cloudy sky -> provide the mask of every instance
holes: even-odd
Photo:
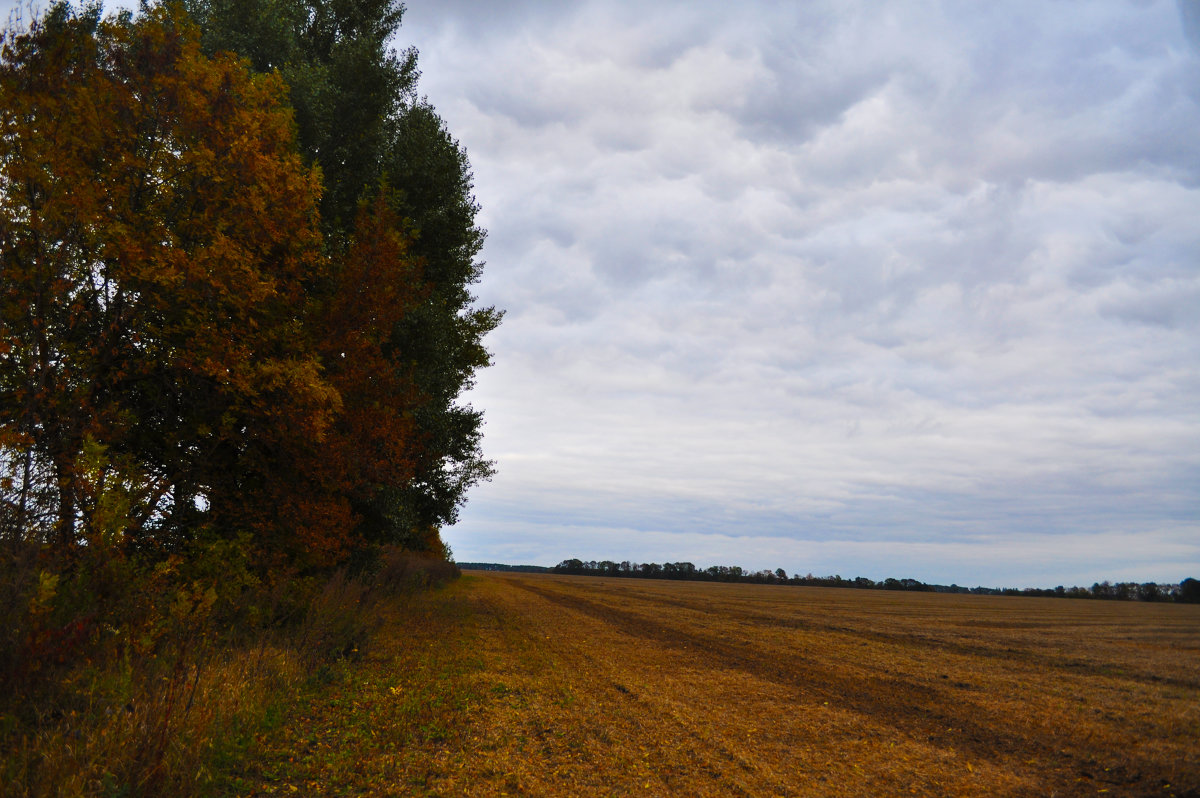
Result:
[[[459,560],[551,564],[568,557],[710,564],[1018,587],[1200,576],[1200,3],[1194,0],[967,3],[930,0],[693,2],[410,0],[399,45],[420,48],[423,89],[469,152],[488,238],[480,300],[507,310],[506,322],[488,340],[497,365],[481,374],[470,400],[487,412],[486,451],[499,467],[495,481],[474,490],[458,524],[445,533]]]
[[[794,571],[1022,586],[1200,577],[1200,134],[1200,8],[1175,2],[749,2],[412,2],[401,39],[421,50],[422,86],[471,155],[488,241],[480,301],[507,309],[506,323],[489,339],[497,365],[481,375],[471,401],[487,411],[486,448],[500,469],[494,481],[475,490],[459,524],[446,534],[459,559],[550,564],[569,557],[737,564]]]

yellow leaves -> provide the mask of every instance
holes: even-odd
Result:
[[[80,508],[88,544],[114,544],[133,539],[154,543],[145,519],[196,518],[190,503],[202,496],[208,517],[252,531],[268,547],[291,550],[310,564],[327,564],[345,551],[358,520],[352,510],[383,486],[406,487],[419,467],[416,412],[422,401],[411,374],[417,367],[388,350],[395,328],[430,292],[410,251],[412,233],[383,192],[362,207],[347,249],[326,255],[319,228],[320,174],[298,155],[288,90],[279,74],[255,75],[236,57],[202,55],[197,29],[176,9],[157,5],[127,23],[73,28],[67,41],[45,32],[0,64],[0,184],[30,186],[36,203],[13,191],[0,194],[9,234],[23,247],[21,263],[0,252],[0,354],[35,361],[33,344],[7,332],[17,323],[26,339],[46,338],[55,367],[30,377],[20,398],[38,418],[70,415],[73,426],[53,441],[40,438],[35,445],[61,453],[61,470],[76,473],[60,487],[60,500]],[[99,448],[82,452],[80,442],[89,432]]]
[[[38,584],[35,592],[30,601],[29,611],[33,616],[45,615],[51,610],[60,580],[60,575],[41,570],[38,576]]]
[[[148,517],[142,503],[163,493],[144,473],[165,471],[207,488],[225,479],[253,482],[190,455],[165,464],[177,452],[212,448],[214,439],[238,438],[235,449],[277,450],[321,439],[341,406],[341,394],[324,374],[305,325],[310,286],[322,284],[329,265],[322,255],[318,222],[319,178],[298,156],[286,89],[279,76],[255,76],[235,57],[206,58],[200,51],[198,32],[178,10],[156,6],[127,24],[74,25],[31,33],[0,58],[0,183],[29,189],[0,193],[6,240],[0,259],[0,352],[54,367],[26,378],[19,405],[38,417],[70,416],[74,425],[54,441],[41,438],[34,445],[60,453],[60,467],[79,476],[56,488],[82,509],[94,544],[119,541],[135,518]],[[140,432],[130,450],[131,420],[162,412],[150,437]],[[327,507],[307,522],[345,520],[342,509]],[[104,462],[106,446],[133,453],[127,463]],[[237,503],[237,490],[206,490],[214,502]],[[91,430],[97,446],[81,452],[78,441]]]
[[[205,586],[198,582],[194,582],[190,587],[184,587],[177,590],[174,597],[169,610],[170,616],[179,623],[198,623],[207,617],[218,599],[218,595],[215,587],[211,585]]]

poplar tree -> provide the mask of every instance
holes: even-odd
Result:
[[[413,48],[398,50],[391,46],[400,29],[404,6],[394,0],[186,0],[185,5],[203,31],[203,45],[210,54],[229,50],[247,58],[257,71],[278,72],[289,86],[302,155],[321,170],[324,187],[321,210],[326,249],[335,254],[351,246],[359,205],[384,200],[396,230],[409,237],[408,253],[419,263],[419,273],[408,272],[406,279],[419,281],[421,300],[391,326],[382,350],[410,377],[416,393],[405,411],[413,422],[415,468],[410,478],[379,481],[358,495],[353,505],[364,538],[416,547],[438,547],[437,528],[455,521],[469,487],[492,476],[494,466],[481,454],[482,413],[460,401],[479,369],[491,363],[482,338],[498,324],[502,314],[492,307],[477,307],[470,287],[479,280],[482,265],[477,259],[486,233],[479,227],[468,158],[431,105],[417,94],[417,53]]]

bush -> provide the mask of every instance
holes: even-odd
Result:
[[[300,648],[314,665],[331,660],[355,656],[362,652],[369,637],[377,626],[376,615],[371,612],[372,597],[363,581],[348,578],[345,569],[340,569],[324,585],[309,604],[299,641]]]
[[[461,576],[461,571],[455,563],[430,554],[409,551],[394,547],[389,547],[382,550],[379,555],[379,566],[371,578],[374,588],[385,593],[400,594],[440,586]]]
[[[173,555],[154,559],[134,557],[119,546],[99,544],[56,555],[43,545],[6,541],[0,544],[0,752],[0,783],[6,796],[72,794],[185,795],[204,791],[198,775],[231,730],[252,722],[285,690],[324,671],[335,660],[362,655],[380,621],[380,602],[441,584],[460,575],[456,565],[432,555],[386,547],[365,558],[354,576],[345,568],[327,577],[258,569],[250,538],[215,539],[200,535],[196,542]]]

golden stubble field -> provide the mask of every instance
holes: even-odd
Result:
[[[257,752],[261,764],[245,774],[253,792],[301,791],[349,794],[830,796],[921,795],[1200,795],[1200,606],[930,594],[471,572],[464,579],[393,617],[373,652],[339,688],[315,696]]]

